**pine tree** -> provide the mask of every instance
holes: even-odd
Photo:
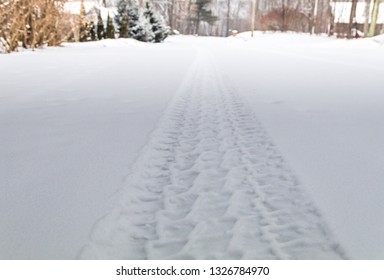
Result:
[[[155,42],[155,35],[152,29],[152,26],[150,22],[146,16],[144,15],[146,14],[142,14],[140,18],[140,25],[139,25],[141,29],[141,38],[143,38],[139,41],[148,42]]]
[[[123,16],[121,20],[121,24],[119,30],[119,37],[122,38],[128,38],[128,15],[126,14],[124,15]]]
[[[102,16],[101,18],[101,13],[99,9],[98,13],[97,26],[97,39],[100,40],[104,39],[105,37],[105,31]]]
[[[93,21],[91,21],[88,25],[88,32],[89,38],[88,36],[88,41],[96,41],[97,37],[96,38],[95,25]]]
[[[106,33],[106,38],[111,39],[115,39],[115,30],[112,19],[109,14],[108,12],[107,22]]]
[[[141,17],[140,16],[139,10],[135,2],[130,2],[128,7],[127,9],[128,29],[128,36],[131,38],[141,41],[146,41],[146,36],[144,28],[142,23],[143,21]]]
[[[81,1],[80,10],[79,21],[78,25],[79,29],[79,35],[78,40],[81,42],[85,42],[87,41],[89,36],[88,31],[88,24],[86,16],[85,5],[84,7],[84,2],[83,0]]]
[[[127,38],[128,36],[128,17],[127,12],[128,0],[119,0],[118,4],[117,5],[117,14],[115,18],[115,22],[116,22],[119,33],[119,37],[122,38]]]
[[[152,38],[148,40],[152,42],[156,42],[156,43],[164,41],[165,39],[168,35],[168,29],[165,24],[163,19],[159,14],[155,12],[148,2],[146,2],[146,8],[145,6],[144,16],[147,20],[149,22],[150,28],[150,32],[153,33]]]

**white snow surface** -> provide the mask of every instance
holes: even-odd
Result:
[[[384,129],[382,86],[381,80],[384,68],[384,50],[381,37],[349,41],[294,34],[258,33],[251,39],[249,33],[229,38],[178,36],[167,39],[164,44],[146,44],[126,39],[67,45],[63,47],[0,56],[1,98],[0,109],[0,259],[163,259],[384,259],[383,203]]]

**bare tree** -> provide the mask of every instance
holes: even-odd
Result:
[[[348,35],[347,35],[349,39],[353,37],[354,36],[353,31],[354,29],[356,33],[356,14],[357,4],[358,0],[352,0],[352,3],[350,15],[348,29]]]
[[[253,38],[254,34],[255,24],[256,8],[256,0],[252,0],[252,13],[251,18],[252,16],[251,23],[251,35]]]
[[[231,0],[227,0],[227,10],[226,27],[226,35],[229,36],[230,29],[231,29],[230,25],[231,19]]]

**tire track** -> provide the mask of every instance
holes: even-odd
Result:
[[[88,245],[80,253],[80,258],[97,259],[342,259],[344,255],[338,244],[334,242],[320,215],[311,201],[300,187],[297,180],[260,124],[235,93],[223,80],[211,54],[204,50],[200,50],[194,65],[189,72],[178,94],[170,105],[136,163],[127,187],[122,191],[120,202],[110,214],[100,220],[95,226]]]

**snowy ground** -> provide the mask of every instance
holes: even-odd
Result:
[[[383,196],[384,136],[382,84],[381,80],[384,68],[384,49],[381,40],[337,41],[326,38],[287,34],[257,34],[253,40],[242,34],[236,38],[216,38],[174,37],[159,45],[143,44],[129,40],[105,41],[0,56],[1,93],[0,98],[0,258],[9,259],[138,258],[325,258],[384,259]]]

